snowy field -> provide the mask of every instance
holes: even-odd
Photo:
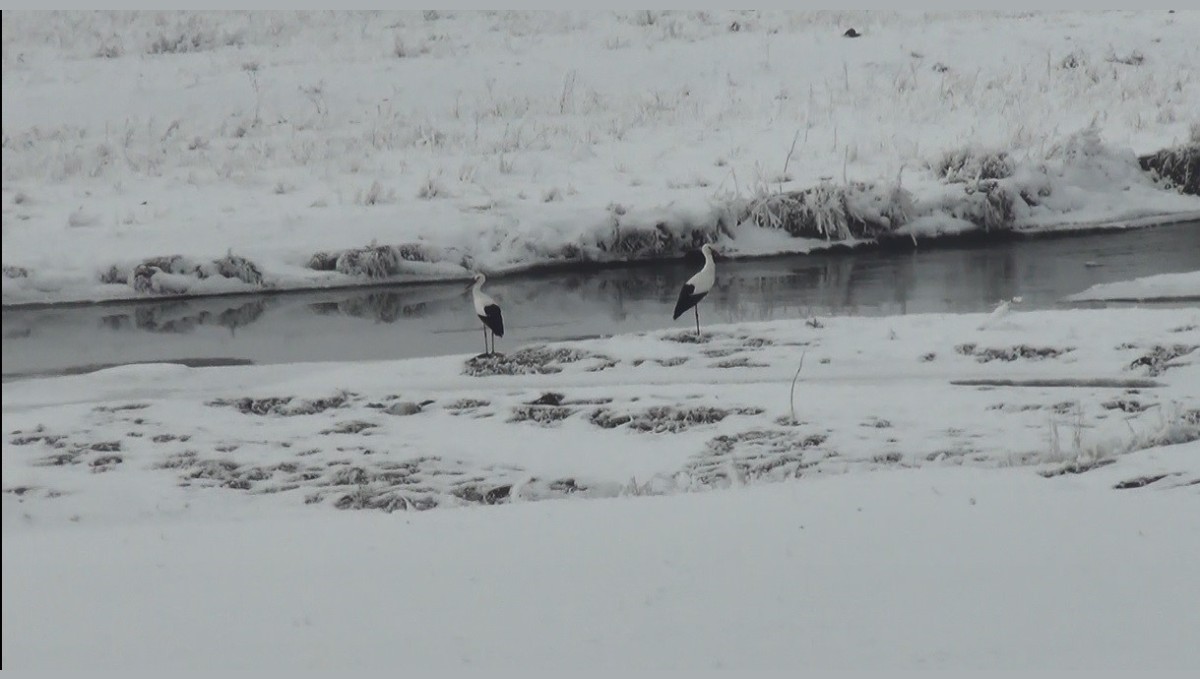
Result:
[[[713,326],[697,341],[693,332],[672,330],[561,344],[505,347],[501,357],[456,356],[407,361],[236,367],[129,366],[78,376],[12,382],[3,389],[3,666],[408,666],[630,667],[1188,668],[1200,662],[1192,631],[1200,625],[1200,510],[1200,311],[1119,309],[1022,312],[1014,308],[993,314],[843,317]]]
[[[1200,142],[1199,11],[1065,14],[773,13],[734,12],[504,13],[449,12],[344,14],[6,13],[3,25],[3,302],[9,304],[316,286],[466,275],[470,268],[499,272],[550,263],[675,257],[709,239],[727,256],[793,252],[894,234],[920,239],[967,230],[1037,231],[1161,222],[1200,214],[1200,198],[1176,192],[1140,169],[1137,156]],[[862,37],[841,37],[852,26]]]

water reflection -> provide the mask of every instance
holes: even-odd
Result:
[[[478,326],[461,283],[387,288],[349,289],[258,297],[231,297],[28,310],[4,310],[3,373],[46,371],[76,366],[201,357],[272,362],[393,358],[466,352],[478,349]],[[999,300],[1022,295],[1025,308],[1051,307],[1063,296],[1098,283],[1200,267],[1200,225],[1190,224],[1123,233],[906,252],[865,252],[718,262],[718,282],[699,310],[704,321],[713,322],[763,321],[835,314],[891,314],[990,310]],[[556,272],[492,280],[488,291],[501,303],[510,332],[501,342],[506,344],[672,327],[670,312],[679,288],[700,262],[679,262],[580,272]]]
[[[198,301],[176,300],[163,303],[138,305],[129,312],[105,315],[100,320],[102,327],[115,331],[139,330],[156,333],[191,333],[199,326],[210,325],[227,328],[233,333],[237,328],[249,325],[261,319],[269,304],[267,298],[259,298],[248,302],[232,303],[219,311],[214,311],[210,308],[196,308],[201,305]]]

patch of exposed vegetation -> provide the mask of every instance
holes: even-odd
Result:
[[[326,410],[346,407],[358,395],[345,391],[341,391],[329,397],[310,400],[298,400],[293,397],[271,397],[255,398],[245,397],[234,399],[216,399],[205,404],[216,407],[232,407],[244,414],[264,416],[269,415],[288,416],[309,415],[319,413]]]
[[[577,410],[569,407],[554,405],[535,405],[527,404],[514,407],[508,422],[531,422],[545,426],[550,426],[567,418],[574,414]]]
[[[1006,178],[1012,175],[1016,165],[1005,151],[963,148],[944,153],[931,167],[937,176],[949,183],[977,182],[981,180],[993,180]]]
[[[1157,405],[1155,404],[1144,404],[1135,399],[1129,399],[1117,398],[1101,404],[1103,408],[1110,410],[1119,410],[1126,413],[1139,413]]]
[[[873,238],[891,231],[905,223],[913,212],[913,200],[910,193],[898,185],[888,187],[856,181],[842,186],[826,181],[816,186],[798,191],[768,193],[749,202],[743,212],[741,221],[749,220],[761,227],[782,230],[794,237],[834,240]]]
[[[197,263],[181,255],[164,256],[148,258],[130,268],[113,265],[101,274],[100,281],[107,284],[126,284],[139,292],[150,294],[178,294],[186,292],[186,285],[174,278],[158,274],[168,274],[201,280],[212,277],[235,279],[256,287],[263,287],[263,276],[258,266],[252,260],[230,253],[224,257],[204,263]]]
[[[956,345],[955,350],[960,354],[968,356],[974,356],[978,362],[982,363],[998,360],[1009,362],[1020,359],[1027,360],[1041,360],[1049,358],[1056,358],[1066,353],[1073,351],[1073,347],[1060,348],[1048,347],[1035,347],[1023,344],[1005,348],[996,348],[978,349],[976,345],[971,343]]]
[[[619,413],[607,408],[600,408],[589,414],[589,422],[602,428],[611,429],[627,425],[631,430],[649,433],[672,433],[682,431],[694,426],[717,423],[732,414],[743,415],[752,415],[761,414],[764,410],[757,408],[725,409],[703,406],[677,408],[673,406],[658,406],[632,413]]]
[[[1164,149],[1138,159],[1142,169],[1150,174],[1159,185],[1171,190],[1190,195],[1200,195],[1200,139],[1194,139],[1190,143],[1174,148]]]
[[[466,398],[461,398],[444,406],[446,410],[453,411],[459,411],[472,410],[490,405],[490,402],[486,400]]]
[[[495,354],[474,356],[466,361],[464,374],[474,376],[541,374],[553,374],[562,372],[564,365],[586,361],[597,361],[592,367],[616,365],[609,357],[578,349],[563,347],[553,348],[543,345],[524,348],[511,354]]]
[[[128,403],[110,406],[97,406],[93,408],[93,412],[116,412],[130,410],[136,410],[148,408],[150,404],[146,403]]]
[[[1145,367],[1149,376],[1156,376],[1161,374],[1171,367],[1177,367],[1181,364],[1171,362],[1176,359],[1195,351],[1200,345],[1175,344],[1167,346],[1156,345],[1145,354],[1131,362],[1128,368],[1133,369]]]
[[[764,363],[752,362],[749,357],[741,356],[743,357],[732,358],[712,364],[710,367],[723,369],[734,368],[748,368],[769,367],[769,365]]]
[[[1119,482],[1112,487],[1115,489],[1131,489],[1142,488],[1168,477],[1170,474],[1157,474],[1146,476],[1138,477]]]
[[[1081,474],[1113,463],[1117,460],[1110,458],[1103,459],[1083,460],[1072,461],[1056,467],[1052,469],[1039,472],[1042,477],[1051,478],[1068,474]]]
[[[1010,379],[982,378],[984,379],[971,379],[951,380],[951,385],[962,386],[995,387],[1092,387],[1115,388],[1151,388],[1164,386],[1159,382],[1147,379],[1095,378],[1046,378]]]
[[[406,263],[436,261],[439,257],[439,253],[432,252],[427,246],[418,243],[395,245],[375,245],[338,251],[318,252],[311,256],[307,266],[311,269],[325,271],[337,271],[344,274],[375,279],[390,277],[405,272]]]
[[[816,465],[820,459],[806,460],[805,453],[822,445],[827,438],[822,434],[804,435],[794,430],[766,430],[758,429],[731,435],[720,435],[709,441],[704,452],[685,465],[684,472],[696,482],[703,485],[720,487],[753,481],[779,481],[800,476],[802,470]]]

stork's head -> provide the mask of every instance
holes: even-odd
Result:
[[[702,253],[711,258],[715,253],[713,248],[711,244],[706,243],[701,246]]]
[[[486,279],[485,275],[481,271],[474,274],[470,283],[468,283],[465,289],[469,290],[477,286],[481,286]]]

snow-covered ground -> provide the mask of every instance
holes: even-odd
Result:
[[[78,376],[12,382],[3,389],[3,666],[412,666],[481,664],[529,667],[927,667],[1187,668],[1200,662],[1192,631],[1200,624],[1200,511],[1196,511],[1200,474],[1200,311],[1193,309],[1020,311],[1016,305],[992,314],[817,319],[713,326],[697,342],[687,329],[532,347],[504,347],[504,357],[191,369],[178,366],[129,366]]]
[[[1065,301],[1135,301],[1200,299],[1200,271],[1172,274],[1162,274],[1123,281],[1095,285],[1081,292],[1067,296]]]
[[[1200,138],[1199,11],[1066,14],[655,12],[591,13],[8,13],[3,24],[3,300],[5,304],[363,283],[373,274],[394,280],[465,276],[469,268],[503,271],[552,262],[674,256],[712,238],[726,255],[806,251],[850,234],[849,242],[895,226],[918,237],[979,227],[1038,230],[1153,222],[1200,214],[1200,199],[1157,187],[1138,167],[1136,156]],[[807,230],[792,233],[771,219],[780,215],[806,218]],[[802,204],[772,194],[813,189]],[[852,26],[862,37],[841,37]]]
[[[353,668],[416,671],[433,667],[509,668],[516,671],[751,668],[1002,669],[1194,670],[1200,663],[1194,630],[1200,629],[1200,515],[1195,488],[1113,490],[1110,470],[1045,480],[1023,469],[940,468],[845,476],[688,496],[528,504],[425,513],[415,516],[313,512],[276,520],[149,523],[108,528],[86,522],[42,530],[6,526],[3,535],[3,666],[96,668]],[[1125,476],[1146,469],[1200,471],[1200,443],[1133,453],[1118,464]]]

